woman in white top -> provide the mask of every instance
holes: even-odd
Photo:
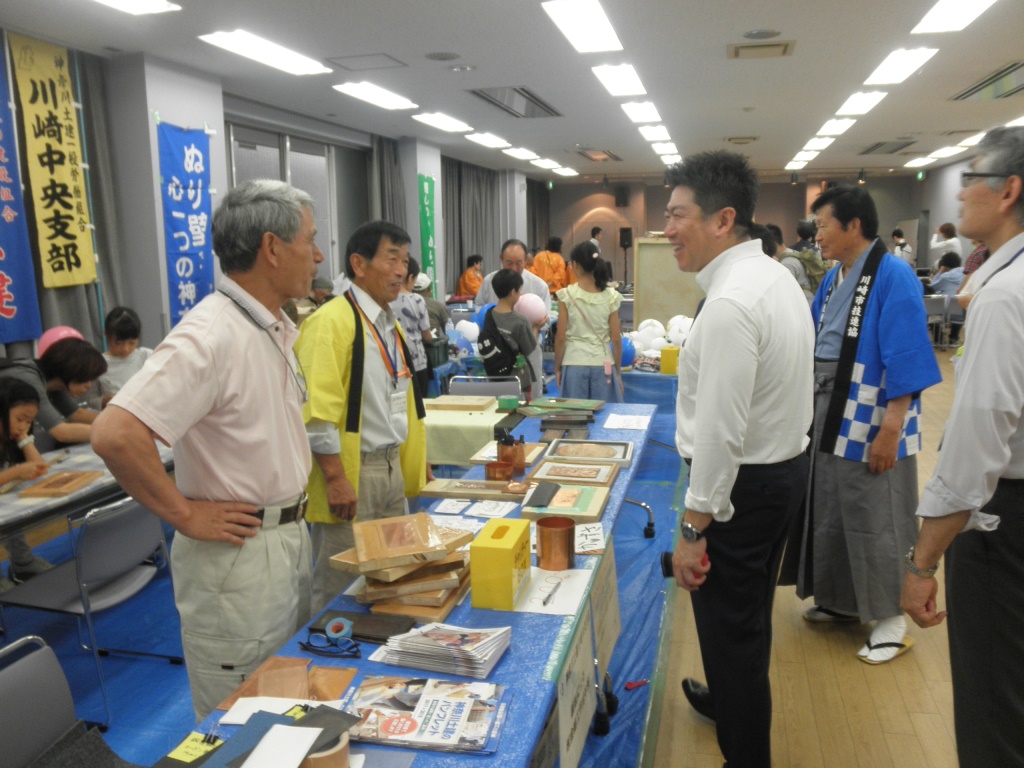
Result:
[[[555,343],[555,369],[556,381],[563,397],[602,400],[608,402],[623,402],[621,372],[621,335],[618,311],[622,296],[615,290],[608,287],[608,264],[598,256],[598,248],[589,240],[576,246],[571,253],[570,266],[578,282],[557,292],[559,319]]]
[[[961,242],[957,236],[955,225],[947,222],[941,225],[931,239],[929,251],[929,265],[933,270],[937,268],[938,261],[945,254],[951,252],[962,258]]]

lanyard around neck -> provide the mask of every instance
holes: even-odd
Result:
[[[396,383],[399,377],[410,376],[408,365],[400,345],[396,339],[394,356],[391,352],[376,326],[365,313],[353,291],[350,288],[349,293],[355,307],[371,330],[379,348],[382,359],[389,374]],[[404,370],[398,371],[398,357],[401,357]]]
[[[985,281],[982,285],[982,289],[994,277],[1000,272],[1008,268],[1024,251],[1024,247],[1015,253],[1013,257],[994,271]]]

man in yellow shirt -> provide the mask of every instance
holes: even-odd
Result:
[[[565,261],[561,253],[563,242],[561,237],[550,237],[547,242],[545,250],[541,251],[535,258],[531,271],[547,283],[550,292],[553,296],[558,290],[566,287],[566,266]]]
[[[473,255],[468,258],[467,264],[467,268],[458,281],[455,296],[471,296],[475,297],[479,291],[483,281],[482,266],[483,257],[479,255]]]

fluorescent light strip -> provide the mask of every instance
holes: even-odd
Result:
[[[575,176],[579,175],[578,172],[573,169],[565,167],[553,168],[553,172],[559,175],[566,176]]]
[[[785,166],[785,170],[800,170],[804,168],[807,164],[806,162],[797,161],[793,160]]]
[[[418,105],[399,95],[366,81],[356,83],[348,82],[333,86],[335,90],[355,98],[362,100],[379,107],[390,110],[403,109],[415,109]]]
[[[965,147],[972,147],[977,145],[982,139],[985,135],[985,132],[981,132],[965,139],[960,142],[959,145]]]
[[[580,53],[622,51],[623,47],[598,0],[551,0],[541,4],[544,10],[573,47]]]
[[[1006,124],[1005,127],[1020,127],[1024,126],[1024,116],[1019,118]]]
[[[925,64],[939,50],[932,48],[920,48],[916,49],[899,49],[892,52],[863,83],[866,85],[885,85],[901,83]]]
[[[304,75],[330,73],[331,69],[323,66],[320,62],[241,29],[237,29],[232,32],[219,31],[206,35],[198,36],[201,40],[236,54],[294,75]]]
[[[677,154],[678,150],[674,142],[662,142],[660,143],[653,143],[652,148],[657,155],[673,154]]]
[[[552,170],[560,167],[560,164],[552,160],[548,159],[539,159],[530,161],[535,166],[545,169]]]
[[[181,10],[181,6],[162,0],[93,0],[100,4],[135,16],[142,15],[157,14],[172,11]]]
[[[509,142],[490,133],[476,133],[465,136],[467,139],[486,147],[496,149],[503,149],[511,146]]]
[[[888,94],[885,92],[860,92],[852,94],[835,114],[839,115],[862,115],[867,113],[877,105]]]
[[[803,148],[803,150],[812,151],[817,151],[824,150],[834,142],[834,138],[818,136],[808,141]]]
[[[800,151],[793,157],[794,161],[803,162],[808,162],[814,160],[818,156],[819,152],[815,151]]]
[[[817,133],[818,135],[829,136],[835,136],[843,134],[847,130],[857,121],[853,119],[833,119],[826,122]]]
[[[503,152],[508,155],[520,160],[534,160],[540,157],[532,151],[525,148],[513,148],[511,149],[504,149]]]
[[[630,119],[635,123],[660,122],[661,118],[653,102],[630,102],[620,105]]]
[[[669,141],[671,138],[668,130],[664,125],[650,126],[639,126],[639,130],[643,137],[648,141]]]
[[[966,151],[969,148],[962,146],[950,146],[948,147],[941,148],[929,154],[929,157],[939,159],[951,157]]]
[[[913,168],[925,166],[935,162],[937,158],[924,157],[926,158],[918,158],[910,161],[906,163],[904,167]]]
[[[420,113],[422,114],[412,115],[413,119],[425,124],[443,131],[455,133],[473,131],[472,127],[465,123],[442,113]]]
[[[923,34],[960,31],[964,29],[989,8],[996,0],[939,0],[922,19],[916,27],[911,30],[911,34]]]
[[[592,71],[609,93],[613,96],[634,96],[645,95],[647,92],[633,66],[628,64],[618,65],[619,66],[607,65],[593,67]]]
[[[660,158],[665,165],[672,165],[678,163],[682,161],[682,156],[678,154],[673,155],[661,155]]]

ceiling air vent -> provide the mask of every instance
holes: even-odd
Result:
[[[796,41],[773,41],[764,43],[750,43],[732,44],[727,46],[727,59],[762,59],[786,57],[792,55],[796,45]]]
[[[510,114],[519,118],[531,118],[561,116],[557,111],[525,87],[509,86],[470,90],[471,93]]]
[[[581,149],[578,154],[593,162],[621,161],[623,159],[610,151],[605,150]]]
[[[1012,62],[952,97],[952,100],[990,100],[1006,98],[1024,91],[1024,62]]]
[[[735,137],[729,137],[725,138],[726,142],[734,145],[741,146],[753,143],[757,141],[759,137],[751,136],[739,136]]]
[[[872,145],[863,150],[858,154],[862,155],[885,154],[894,154],[898,153],[915,142],[912,139],[911,141],[899,141],[879,142]]]
[[[386,54],[375,54],[330,58],[327,61],[343,69],[356,72],[405,67],[406,64]]]

